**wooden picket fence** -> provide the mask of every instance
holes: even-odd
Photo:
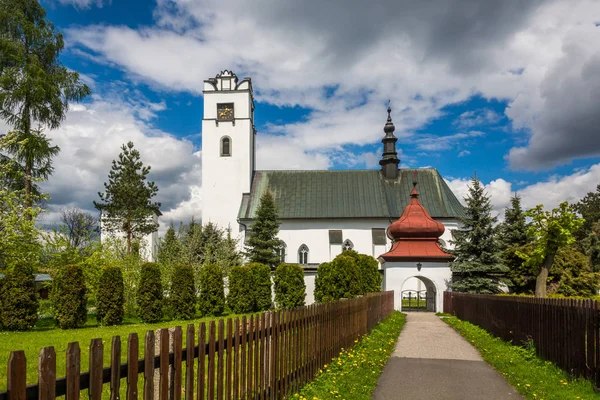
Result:
[[[444,292],[444,312],[456,315],[460,319],[473,323],[502,339],[520,345],[532,341],[538,356],[553,363],[574,376],[590,379],[594,383],[596,388],[600,388],[600,309],[597,301],[568,299],[540,299],[528,297],[483,295],[478,295],[450,292]]]
[[[121,380],[125,378],[123,390],[127,400],[137,400],[140,395],[143,400],[266,399],[279,399],[298,389],[313,378],[317,372],[343,349],[351,347],[356,339],[365,334],[393,311],[393,291],[371,294],[358,298],[245,317],[201,323],[197,332],[194,325],[187,325],[185,349],[182,342],[182,328],[165,329],[147,332],[144,339],[144,357],[139,360],[139,345],[137,333],[130,334],[127,341],[126,363],[121,363],[121,339],[117,336],[113,337],[110,352],[110,367],[104,367],[104,347],[101,339],[93,339],[90,344],[89,371],[81,372],[79,343],[69,343],[66,353],[66,377],[56,378],[56,352],[52,346],[41,350],[38,362],[38,384],[26,386],[26,359],[23,351],[12,351],[8,362],[7,391],[0,393],[0,400],[50,400],[63,395],[69,400],[78,400],[82,390],[88,390],[90,400],[101,400],[105,383],[109,389],[111,400],[118,400],[121,396]]]

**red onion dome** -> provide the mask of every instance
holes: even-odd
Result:
[[[437,239],[444,233],[445,229],[443,224],[433,219],[421,204],[418,198],[419,193],[416,188],[416,182],[414,182],[415,187],[412,189],[410,202],[399,219],[390,225],[387,231],[387,235],[395,241],[404,238],[432,238]]]

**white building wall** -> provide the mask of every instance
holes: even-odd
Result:
[[[424,282],[424,287],[430,282],[434,284],[436,295],[436,312],[443,312],[443,292],[448,290],[452,278],[452,274],[448,263],[421,262],[422,266],[419,272],[415,262],[385,262],[381,264],[384,271],[383,290],[394,290],[394,307],[398,310],[402,310],[401,294],[402,290],[412,289],[407,285],[411,285],[412,278],[421,278]]]

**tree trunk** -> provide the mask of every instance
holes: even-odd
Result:
[[[27,220],[31,221],[33,216],[31,215],[32,201],[31,195],[32,177],[31,179],[32,168],[29,162],[30,161],[26,161],[25,170],[25,204],[27,211],[26,216]]]
[[[539,271],[536,281],[535,298],[546,298],[547,280],[549,273],[549,271],[553,263],[556,251],[549,251],[546,255],[542,264]]]
[[[131,255],[131,244],[132,234],[131,229],[127,229],[127,255]]]

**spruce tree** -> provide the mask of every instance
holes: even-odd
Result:
[[[127,145],[122,145],[119,160],[113,160],[108,183],[104,183],[105,193],[98,193],[102,203],[94,202],[95,207],[103,213],[102,218],[103,228],[114,233],[121,232],[125,235],[127,242],[127,253],[131,254],[133,241],[157,230],[159,225],[151,218],[159,213],[160,203],[152,202],[152,198],[157,195],[158,189],[154,182],[146,182],[147,176],[150,171],[150,166],[143,165],[139,151],[135,149],[133,142],[128,142]]]
[[[452,232],[454,248],[451,252],[455,258],[450,265],[452,272],[459,279],[453,280],[451,287],[454,291],[472,293],[491,294],[500,292],[499,284],[507,282],[504,276],[507,269],[502,263],[501,251],[495,233],[494,224],[497,219],[490,214],[492,209],[490,197],[486,194],[481,182],[474,176],[469,187],[469,192],[465,200],[467,204],[465,211],[467,216],[460,218],[462,227]]]
[[[521,206],[521,198],[516,194],[511,199],[511,206],[505,209],[505,221],[498,226],[499,242],[502,252],[503,264],[508,268],[507,274],[510,284],[511,290],[516,293],[524,293],[528,291],[530,287],[530,281],[528,272],[529,268],[524,266],[524,260],[516,254],[523,249],[528,242],[527,235],[527,225],[524,211]]]
[[[159,264],[161,271],[161,276],[163,288],[166,291],[170,290],[172,274],[175,266],[181,262],[182,252],[182,247],[172,223],[171,223],[163,239],[159,243],[157,258],[157,263]]]
[[[278,212],[278,208],[271,193],[268,189],[262,196],[256,214],[256,219],[249,233],[246,248],[246,254],[250,262],[255,262],[265,264],[272,268],[280,262],[281,258],[279,254],[282,246],[281,240],[276,237],[279,231]]]

